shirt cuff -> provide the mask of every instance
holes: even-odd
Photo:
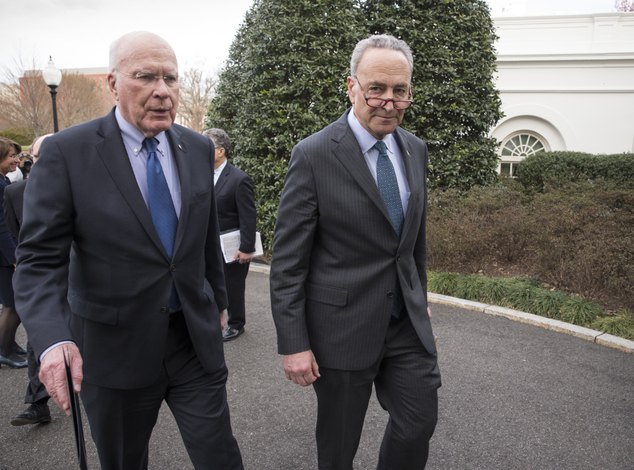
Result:
[[[60,345],[67,344],[75,344],[74,342],[70,341],[64,341],[54,344],[45,350],[40,356],[40,365],[46,354],[56,347]]]

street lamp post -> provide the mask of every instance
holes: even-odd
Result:
[[[62,80],[62,74],[60,70],[56,68],[52,60],[52,57],[49,57],[49,61],[47,67],[43,69],[42,74],[45,81],[48,86],[49,86],[52,99],[52,103],[54,124],[54,133],[58,132],[58,126],[57,111],[56,100],[57,88],[60,84]]]

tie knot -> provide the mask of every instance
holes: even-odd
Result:
[[[385,142],[381,140],[380,140],[375,143],[373,147],[377,149],[379,153],[379,156],[387,156],[387,148]]]
[[[144,146],[148,154],[152,153],[156,153],[158,145],[158,141],[156,138],[150,137],[152,138],[145,138],[143,142],[143,146]]]

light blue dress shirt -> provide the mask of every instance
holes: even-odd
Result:
[[[145,137],[139,130],[123,118],[118,108],[115,108],[115,114],[129,159],[138,185],[147,207],[148,203],[147,170],[147,152],[143,149],[142,144]],[[157,154],[165,176],[177,216],[180,218],[181,204],[181,188],[175,161],[171,153],[171,149],[166,132],[162,132],[154,137],[159,141]]]
[[[348,123],[359,144],[366,162],[376,183],[377,181],[377,165],[379,154],[378,150],[373,147],[377,141],[361,124],[356,117],[352,109],[348,115]],[[403,214],[406,215],[408,206],[408,202],[410,195],[410,189],[406,175],[406,171],[400,149],[395,139],[393,134],[388,134],[382,140],[386,143],[388,156],[394,168],[399,188],[403,210]]]

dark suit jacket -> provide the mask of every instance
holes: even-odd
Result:
[[[149,386],[157,379],[162,369],[169,321],[169,301],[172,282],[176,287],[192,342],[203,367],[212,374],[224,364],[219,312],[227,306],[213,183],[214,148],[211,140],[178,125],[173,125],[167,133],[180,178],[182,203],[172,259],[168,257],[156,231],[136,181],[113,111],[106,116],[68,129],[47,138],[42,145],[40,158],[31,173],[25,193],[23,221],[18,246],[18,268],[13,282],[17,289],[16,304],[37,357],[49,346],[64,340],[76,341],[84,361],[84,380],[98,386],[127,389]]]
[[[339,120],[301,142],[293,149],[277,218],[270,280],[272,308],[278,334],[278,349],[280,354],[291,354],[312,349],[318,364],[328,368],[347,370],[359,370],[371,366],[379,356],[390,320],[393,292],[397,279],[402,289],[406,308],[418,335],[428,353],[436,353],[431,325],[426,310],[426,243],[425,239],[427,147],[423,141],[400,128],[396,129],[395,136],[402,153],[411,192],[401,238],[397,237],[388,212],[354,135],[347,122],[348,110]]]
[[[22,180],[9,185],[5,189],[3,206],[5,222],[9,231],[13,237],[17,239],[22,221],[23,204],[25,187],[28,180]]]
[[[0,266],[13,266],[16,262],[15,250],[17,241],[10,232],[3,216],[0,216]],[[4,178],[0,177],[0,204],[4,205],[4,193],[5,189],[11,186]]]
[[[239,251],[243,253],[253,253],[255,249],[256,219],[256,212],[254,196],[251,180],[248,175],[228,162],[214,185],[217,203],[219,224],[221,232],[236,228],[240,228],[240,244]]]

